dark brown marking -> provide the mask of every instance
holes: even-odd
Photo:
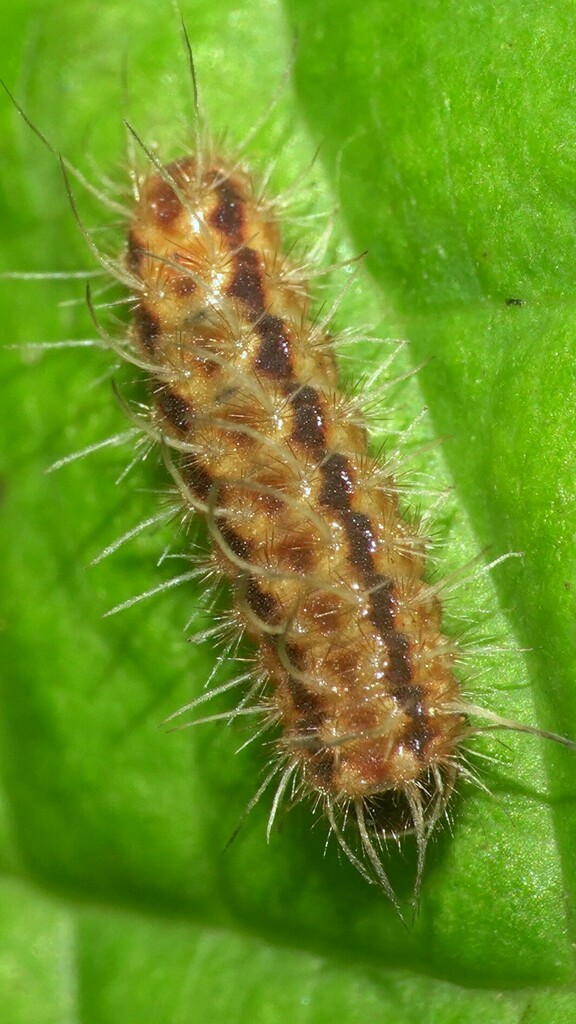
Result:
[[[308,688],[300,681],[292,677],[288,678],[288,687],[293,706],[301,718],[301,725],[302,733],[305,737],[308,731],[315,730],[323,724],[324,718],[324,712],[320,699]]]
[[[244,221],[244,200],[234,187],[229,178],[219,183],[216,189],[219,201],[208,222],[234,245],[239,245],[242,241],[242,233]]]
[[[405,634],[398,632],[390,632],[386,639],[389,655],[389,665],[387,676],[394,687],[402,685],[408,682],[412,677],[412,669],[409,657],[410,643],[409,639]]]
[[[365,514],[351,510],[350,498],[353,488],[353,477],[349,461],[341,453],[333,453],[322,463],[323,483],[320,495],[320,502],[340,513],[348,541],[350,562],[366,576],[373,573],[373,556],[376,544],[370,519]]]
[[[193,157],[187,156],[175,160],[166,165],[165,170],[180,189],[185,190],[190,183],[194,179],[196,168],[196,163]]]
[[[380,574],[372,572],[366,576],[366,583],[370,590],[370,620],[381,635],[386,637],[394,628],[395,599],[393,593],[393,580]]]
[[[261,338],[262,343],[255,360],[255,369],[275,379],[286,379],[292,375],[292,364],[289,338],[286,333],[284,322],[279,318],[265,313],[255,324],[255,329]]]
[[[139,274],[144,250],[139,243],[137,238],[133,231],[130,231],[128,237],[126,259],[126,266],[133,274]]]
[[[261,266],[258,254],[251,248],[243,247],[234,255],[233,264],[234,271],[232,279],[227,289],[227,294],[231,297],[242,301],[248,308],[252,316],[259,316],[264,308],[265,298]]]
[[[150,184],[146,193],[146,200],[157,224],[163,228],[170,226],[177,220],[182,210],[182,204],[173,187],[168,181],[158,177]]]
[[[255,579],[251,577],[247,580],[245,596],[247,604],[262,622],[269,623],[274,623],[278,621],[280,616],[280,610],[277,602],[273,596],[263,591]]]
[[[150,353],[154,353],[155,343],[162,333],[159,319],[144,306],[139,304],[134,310],[134,322],[139,338],[143,345]]]
[[[193,458],[185,458],[182,463],[182,474],[185,482],[197,496],[203,500],[207,499],[210,493],[213,483],[212,479],[208,471],[203,467]]]
[[[424,698],[424,693],[423,689],[420,685],[412,684],[408,680],[403,683],[399,682],[393,687],[393,694],[401,709],[405,714],[411,717],[421,716],[423,713],[423,707],[422,702]]]
[[[178,430],[183,433],[190,430],[193,409],[190,404],[182,396],[163,385],[157,396],[157,403],[162,413],[169,422]]]
[[[353,481],[351,469],[347,459],[342,454],[333,453],[322,464],[323,483],[320,494],[320,503],[339,512],[347,512],[350,508],[350,494],[353,488]]]
[[[365,580],[370,590],[370,620],[385,641],[388,649],[389,665],[386,675],[394,688],[401,687],[412,679],[412,671],[409,658],[410,646],[409,638],[404,634],[395,630],[394,619],[396,608],[396,599],[394,591],[394,580],[372,572],[366,575]],[[394,689],[394,696],[401,700],[408,696],[405,687],[399,697],[398,690]]]
[[[295,644],[287,644],[285,647],[285,653],[291,665],[299,672],[303,672],[305,667],[305,653],[300,647]]]
[[[298,388],[290,400],[294,413],[295,422],[292,432],[292,440],[315,452],[320,459],[324,455],[326,443],[325,432],[325,424],[322,399],[318,392],[313,388],[307,385]]]
[[[220,517],[216,519],[218,529],[223,539],[232,552],[239,558],[244,560],[248,560],[250,553],[250,543],[242,537]]]
[[[350,550],[349,559],[352,564],[365,574],[371,573],[373,568],[373,555],[376,546],[369,517],[362,513],[349,511],[343,518]]]
[[[307,775],[312,775],[314,783],[317,788],[326,792],[330,791],[333,785],[336,767],[335,752],[325,747],[321,747],[310,759],[305,770]]]
[[[196,281],[191,276],[185,275],[179,275],[174,278],[172,287],[175,295],[182,298],[188,298],[196,291],[197,287]]]
[[[402,739],[405,744],[417,757],[421,758],[425,755],[426,748],[431,739],[433,739],[436,733],[428,717],[422,713],[413,716],[407,725],[403,734]]]
[[[373,556],[376,545],[370,519],[365,514],[351,511],[350,496],[353,486],[352,475],[346,457],[334,452],[322,465],[324,479],[320,497],[321,502],[339,512],[346,532],[349,546],[349,559],[361,572],[370,591],[370,620],[387,644],[389,659],[388,677],[393,686],[410,680],[412,672],[409,657],[409,639],[394,629],[394,617],[396,606],[393,581],[373,572]]]

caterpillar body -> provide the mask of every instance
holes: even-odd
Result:
[[[277,756],[264,784],[278,778],[270,822],[287,791],[293,801],[310,796],[323,810],[338,842],[357,870],[378,883],[399,910],[383,861],[385,839],[414,834],[418,849],[416,894],[420,887],[427,843],[445,809],[459,777],[470,775],[462,760],[462,743],[480,729],[472,724],[475,715],[488,720],[489,727],[531,732],[574,746],[570,741],[502,718],[467,701],[454,671],[458,648],[442,631],[442,611],[437,589],[426,581],[427,539],[401,513],[398,488],[389,470],[369,454],[367,432],[354,404],[338,385],[335,346],[328,320],[313,316],[305,270],[284,254],[274,202],[261,197],[248,170],[204,142],[191,153],[164,165],[149,153],[147,171],[134,177],[136,200],[129,220],[126,251],[120,262],[105,258],[102,264],[132,292],[133,319],[126,342],[115,349],[145,372],[153,397],[153,409],[144,429],[160,443],[185,512],[204,516],[213,548],[206,570],[228,579],[233,593],[233,620],[255,645],[257,662],[245,708],[258,708],[269,725],[278,727]]]
[[[207,517],[216,567],[232,582],[237,619],[258,647],[259,675],[268,680],[267,714],[282,724],[281,746],[288,766],[281,776],[282,789],[294,772],[304,791],[319,794],[332,820],[337,807],[353,810],[370,853],[370,828],[397,835],[414,830],[422,843],[454,781],[454,750],[467,730],[466,716],[455,708],[460,691],[452,670],[454,647],[440,632],[441,606],[422,578],[426,542],[400,517],[395,483],[382,475],[367,452],[367,436],[337,387],[334,348],[324,324],[311,321],[307,291],[287,259],[279,255],[278,229],[267,203],[256,198],[250,178],[215,156],[210,161],[184,157],[144,181],[130,227],[127,264],[135,279],[134,344],[153,378],[157,429],[177,455],[176,477],[185,502]]]

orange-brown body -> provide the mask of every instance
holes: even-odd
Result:
[[[332,803],[370,807],[370,821],[385,834],[414,830],[422,841],[426,818],[450,790],[454,750],[467,729],[458,707],[461,692],[452,671],[453,647],[441,634],[441,605],[423,579],[426,543],[400,514],[396,488],[367,453],[367,434],[337,386],[333,344],[309,314],[309,297],[295,267],[281,254],[278,228],[269,206],[256,199],[248,175],[217,160],[204,166],[187,157],[144,179],[131,224],[127,264],[137,286],[133,338],[152,375],[158,428],[177,454],[177,474],[185,500],[206,515],[218,568],[232,582],[237,613],[258,649],[263,671],[270,680],[269,705],[282,725],[282,743],[288,763],[300,769],[306,788],[326,796]]]

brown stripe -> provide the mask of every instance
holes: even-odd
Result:
[[[376,573],[369,573],[365,581],[370,589],[370,620],[385,641],[388,649],[389,665],[386,675],[394,688],[403,687],[402,694],[395,690],[394,696],[403,701],[413,698],[404,685],[413,677],[409,658],[410,642],[407,636],[395,629],[394,620],[396,605],[393,580]]]
[[[412,668],[409,657],[410,647],[410,642],[408,637],[404,634],[398,631],[390,631],[384,638],[387,645],[389,656],[389,665],[387,676],[394,687],[399,687],[407,683],[412,677]]]
[[[325,425],[321,397],[315,389],[309,386],[301,386],[293,395],[290,400],[294,413],[295,421],[291,436],[292,440],[315,452],[320,459],[324,455],[326,446]]]
[[[260,261],[257,253],[252,249],[244,247],[236,252],[233,259],[234,274],[226,292],[229,296],[240,300],[247,306],[251,314],[255,317],[260,315],[264,308],[265,298]]]
[[[353,512],[350,506],[350,496],[353,486],[352,475],[348,461],[339,453],[333,453],[322,463],[323,481],[320,497],[321,503],[338,511],[345,529],[349,546],[349,559],[361,572],[370,591],[370,620],[385,641],[388,649],[389,662],[387,677],[394,687],[410,680],[412,672],[409,656],[409,638],[394,629],[394,617],[396,605],[393,588],[393,581],[374,572],[373,556],[376,546],[370,518],[362,513]]]
[[[286,644],[285,649],[285,653],[291,665],[299,672],[303,672],[305,667],[305,653],[302,648],[295,644]]]
[[[394,584],[393,580],[380,574],[372,572],[366,577],[366,583],[370,590],[371,620],[373,624],[381,634],[385,635],[394,629],[394,623],[395,601],[393,591]]]
[[[242,241],[242,234],[244,222],[244,201],[232,184],[229,178],[219,184],[216,188],[219,202],[209,219],[210,225],[223,234],[234,245],[240,245]]]
[[[409,658],[410,642],[408,637],[395,629],[394,620],[396,605],[393,580],[376,573],[370,573],[366,581],[370,591],[370,620],[385,641],[388,649],[389,665],[386,675],[394,688],[394,695],[401,701],[412,699],[405,685],[412,678],[412,670]],[[401,694],[397,691],[399,687],[403,689]]]
[[[334,453],[322,464],[323,484],[320,495],[320,502],[339,512],[345,529],[348,541],[350,562],[366,575],[373,573],[373,554],[376,546],[369,517],[362,513],[352,511],[349,498],[353,488],[352,470],[348,461],[342,454]]]
[[[326,748],[322,748],[310,759],[305,769],[306,773],[313,776],[315,786],[319,789],[328,792],[332,790],[333,786],[336,768],[336,757],[334,751],[330,750]]]
[[[421,758],[425,754],[426,748],[429,742],[436,734],[432,726],[428,715],[422,713],[414,716],[404,729],[402,736],[402,740],[417,757]]]
[[[274,623],[279,621],[281,613],[278,603],[273,596],[262,590],[257,582],[252,576],[247,579],[245,596],[247,604],[263,623]]]
[[[182,474],[185,482],[197,496],[204,500],[208,499],[212,486],[212,479],[210,475],[197,461],[192,458],[184,458],[181,465]]]
[[[302,717],[297,727],[303,729],[304,735],[309,731],[314,731],[323,724],[325,717],[324,710],[318,697],[297,679],[290,677],[287,684],[294,709]]]
[[[256,370],[276,379],[285,379],[292,376],[292,367],[290,345],[289,339],[286,333],[283,320],[269,314],[263,314],[254,325],[255,330],[261,338],[262,342],[254,364]]]
[[[424,712],[423,702],[425,695],[422,686],[408,682],[394,685],[392,694],[397,702],[400,710],[410,718],[415,719],[421,716]]]
[[[320,503],[342,513],[350,510],[350,494],[353,488],[352,473],[347,459],[339,453],[332,453],[323,463],[321,468],[323,477],[323,482],[320,494]]]
[[[188,298],[196,291],[197,287],[196,282],[191,275],[179,274],[173,281],[172,288],[174,294],[181,298]]]
[[[349,557],[352,564],[365,574],[370,574],[373,570],[373,556],[376,546],[370,519],[367,515],[359,512],[354,512],[350,510],[343,517],[345,527],[349,545],[350,553]]]
[[[159,176],[148,188],[146,192],[146,202],[151,211],[158,226],[165,228],[171,225],[179,216],[182,210],[182,204],[171,184]],[[165,170],[170,174],[170,164]]]
[[[299,681],[290,676],[287,683],[293,706],[298,716],[291,726],[291,734],[298,743],[298,749],[307,757],[305,771],[312,776],[316,785],[328,789],[333,781],[335,768],[335,757],[334,752],[326,748],[318,736],[318,731],[325,722],[325,713],[320,698]]]
[[[134,310],[134,322],[139,338],[143,345],[150,353],[154,353],[155,343],[162,333],[159,319],[144,306],[139,304]]]
[[[191,405],[177,393],[164,385],[156,396],[159,408],[167,420],[178,430],[183,433],[190,430],[192,415],[193,411]]]
[[[230,527],[222,517],[216,517],[216,524],[221,535],[225,543],[236,556],[244,560],[248,560],[250,553],[250,544]]]

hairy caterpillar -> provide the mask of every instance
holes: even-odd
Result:
[[[466,717],[470,711],[452,675],[453,645],[441,636],[437,598],[421,579],[425,542],[398,515],[396,488],[367,456],[362,428],[336,388],[332,349],[325,327],[308,319],[304,285],[295,269],[278,257],[279,241],[266,205],[254,200],[249,179],[231,163],[207,149],[200,156],[163,167],[150,166],[139,182],[140,200],[134,219],[127,269],[118,274],[138,298],[135,330],[123,354],[137,362],[155,382],[156,416],[151,429],[175,454],[173,471],[186,507],[200,507],[213,533],[218,570],[225,568],[237,587],[240,619],[262,648],[262,674],[275,680],[272,714],[282,719],[290,769],[303,771],[304,791],[321,795],[336,834],[353,861],[361,867],[334,813],[340,808],[356,816],[368,863],[390,895],[377,846],[379,835],[416,830],[422,861],[428,836],[448,797],[458,768],[458,745],[470,729]],[[317,681],[306,659],[330,666],[326,680]],[[279,796],[291,780],[288,771],[282,775]]]

